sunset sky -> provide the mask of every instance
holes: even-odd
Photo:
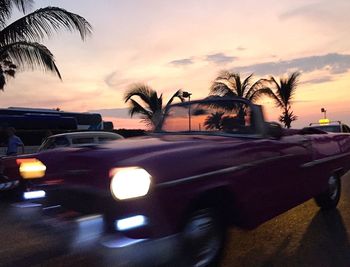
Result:
[[[181,88],[193,93],[193,98],[201,98],[206,96],[211,82],[219,71],[225,69],[239,72],[244,76],[254,71],[256,79],[271,75],[278,76],[297,70],[303,72],[293,106],[299,118],[292,126],[301,127],[321,117],[320,108],[325,106],[331,119],[350,123],[350,15],[350,0],[266,0],[262,1],[254,0],[237,1],[227,0],[67,0],[52,1],[37,0],[36,8],[47,6],[58,6],[82,15],[93,25],[94,33],[86,42],[81,42],[77,34],[61,33],[44,42],[54,53],[63,78],[63,82],[51,74],[45,75],[41,72],[20,72],[15,79],[10,80],[0,98],[0,106],[5,107],[12,106],[56,108],[72,111],[98,111],[108,119],[113,120],[116,128],[142,127],[138,119],[129,120],[126,110],[127,105],[121,100],[125,91],[132,83],[144,82],[163,93],[167,97],[176,90]],[[276,121],[278,112],[268,100],[262,101],[268,111],[268,119]]]

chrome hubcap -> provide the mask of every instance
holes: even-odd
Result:
[[[221,237],[215,221],[212,214],[209,210],[202,210],[192,217],[188,223],[184,231],[186,244],[189,251],[187,251],[192,259],[192,265],[198,267],[206,266],[214,259],[220,248],[221,241]]]
[[[330,197],[333,201],[334,200],[337,198],[339,188],[339,184],[337,179],[335,178],[337,177],[331,176],[328,181],[329,187],[329,191]]]

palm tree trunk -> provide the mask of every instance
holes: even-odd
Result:
[[[285,127],[288,129],[292,128],[291,127],[291,121],[292,123],[290,116],[288,107],[286,107],[284,111],[284,117]]]

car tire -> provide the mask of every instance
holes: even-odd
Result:
[[[221,258],[226,238],[226,228],[220,213],[213,208],[200,208],[191,213],[186,223],[182,233],[183,237],[183,246],[186,265],[184,266],[209,267],[218,266]]]
[[[328,188],[326,191],[315,197],[315,200],[318,206],[322,209],[327,210],[336,208],[337,205],[340,199],[341,193],[341,180],[337,175],[333,175],[329,177],[328,182]]]

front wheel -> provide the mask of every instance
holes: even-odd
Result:
[[[225,242],[226,228],[219,213],[211,208],[202,208],[204,209],[199,209],[191,214],[184,228],[183,232],[185,256],[189,266],[204,267],[213,266],[217,266],[221,256]]]
[[[336,175],[333,175],[329,177],[328,182],[328,187],[327,191],[315,197],[315,200],[318,206],[322,209],[335,209],[340,199],[341,193],[341,182],[340,178]]]

